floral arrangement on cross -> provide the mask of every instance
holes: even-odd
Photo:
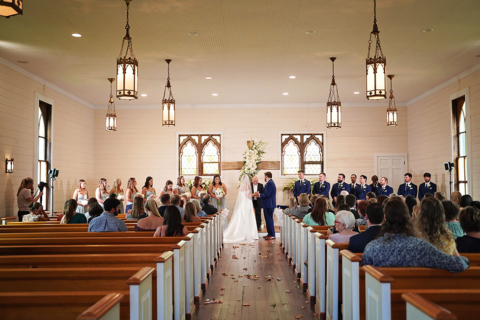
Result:
[[[256,176],[260,170],[258,168],[259,163],[261,162],[263,157],[265,153],[265,148],[269,144],[260,140],[257,142],[253,140],[249,140],[247,143],[248,150],[243,154],[243,166],[240,171],[239,182],[239,186],[244,176],[246,175],[252,180],[254,176]]]

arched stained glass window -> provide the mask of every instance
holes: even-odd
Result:
[[[216,144],[211,140],[205,144],[202,154],[203,174],[210,175],[219,174],[219,167],[220,153],[218,148]]]
[[[298,146],[291,138],[284,147],[282,155],[283,163],[283,169],[282,171],[284,175],[296,174],[300,168],[300,150]]]
[[[323,171],[323,134],[308,134],[281,134],[282,148],[282,157],[281,159],[282,169],[281,175],[296,175],[299,170],[304,170],[306,175],[317,175]]]
[[[179,135],[179,174],[182,175],[193,176],[197,175],[202,176],[212,176],[216,174],[221,174],[221,135],[203,134],[187,135]]]
[[[181,161],[180,164],[181,172],[180,170],[180,175],[197,175],[198,170],[198,166],[197,155],[196,149],[191,141],[187,141],[184,145],[181,151],[180,157]]]

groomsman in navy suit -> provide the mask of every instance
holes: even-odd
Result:
[[[378,181],[378,177],[377,175],[373,175],[371,178],[372,182],[372,184],[370,184],[371,191],[375,193],[376,195],[377,196],[378,196],[377,191],[377,189],[380,185]]]
[[[326,181],[326,174],[324,173],[320,173],[319,177],[319,181],[314,184],[313,190],[312,194],[320,196],[323,195],[327,197],[329,197],[330,187],[330,183]]]
[[[311,185],[310,181],[304,178],[305,175],[303,170],[299,170],[298,172],[299,180],[296,181],[293,190],[294,196],[297,201],[297,205],[298,203],[298,196],[303,193],[307,194],[309,197],[311,190]]]
[[[356,174],[352,174],[351,177],[351,181],[349,194],[351,194],[355,195],[357,186],[359,186],[359,185],[357,182],[356,184],[357,176]]]
[[[264,210],[264,215],[268,234],[264,237],[266,240],[270,240],[275,239],[275,233],[273,217],[273,213],[276,206],[276,188],[275,184],[272,179],[272,172],[265,172],[265,179],[266,183],[261,194],[258,191],[251,196],[255,197],[260,197],[262,201],[261,202],[262,207]]]
[[[389,197],[393,192],[393,188],[389,186],[388,185],[388,178],[384,177],[382,177],[380,181],[380,185],[377,189],[377,196],[383,195]]]
[[[404,175],[404,179],[405,183],[399,186],[397,194],[405,197],[408,195],[413,195],[416,199],[417,195],[417,186],[411,182],[412,180],[412,175],[411,173],[407,173]]]
[[[424,198],[425,194],[429,193],[433,195],[434,195],[437,190],[437,186],[435,183],[431,182],[431,174],[427,172],[428,173],[424,173],[424,179],[425,183],[420,184],[419,187],[418,197],[420,201]]]
[[[357,202],[361,200],[366,200],[366,195],[367,193],[372,191],[371,187],[370,186],[366,184],[367,180],[367,178],[365,175],[361,175],[359,181],[360,179],[360,185],[357,186],[355,190],[355,194],[357,201]]]
[[[345,175],[342,173],[340,173],[337,180],[338,182],[334,184],[331,190],[331,196],[333,200],[333,206],[335,206],[337,197],[344,190],[350,193],[350,185],[346,183],[345,182]]]

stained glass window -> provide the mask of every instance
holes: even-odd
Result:
[[[196,149],[192,143],[191,141],[187,141],[187,142],[183,147],[181,151],[181,164],[180,166],[181,170],[180,175],[197,175],[197,154]]]
[[[284,148],[283,155],[282,154],[283,162],[283,173],[284,175],[295,174],[297,173],[300,167],[300,152],[299,148],[292,138]]]
[[[220,151],[221,135],[200,134],[202,135],[179,135],[179,175],[187,175],[211,176],[215,174],[220,174],[221,168],[221,155]]]
[[[282,175],[296,175],[299,170],[304,170],[306,175],[317,175],[323,171],[323,134],[281,134],[282,148]]]

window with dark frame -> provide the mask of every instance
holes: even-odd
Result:
[[[463,195],[467,194],[468,190],[467,151],[466,117],[465,97],[461,97],[452,101],[452,111],[453,127],[454,155],[455,171],[454,178],[455,190],[459,191]]]
[[[310,134],[281,134],[281,175],[293,175],[297,174],[299,170],[304,170],[306,175],[317,175],[324,171],[323,160],[324,148],[323,146],[324,138],[323,134],[312,133]]]
[[[184,135],[179,135],[179,175],[189,176],[193,175],[204,176],[212,176],[216,174],[221,174],[221,134],[186,134]]]
[[[38,170],[37,183],[41,181],[48,183],[48,170],[50,169],[51,155],[51,105],[48,104],[40,100],[39,107],[38,130]],[[50,197],[48,188],[44,188],[44,193],[41,199],[41,202],[46,211],[47,209],[48,211],[49,195]]]

